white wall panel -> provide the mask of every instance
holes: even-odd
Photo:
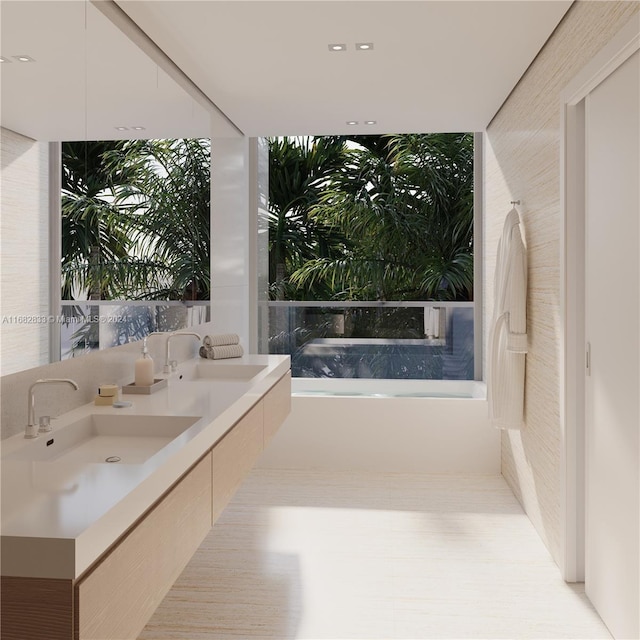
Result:
[[[245,138],[213,138],[211,142],[211,191],[212,213],[211,227],[212,245],[212,278],[214,287],[247,285],[249,281],[249,222],[248,218],[249,202],[249,140]]]
[[[1,167],[0,188],[0,223],[1,287],[0,347],[1,371],[3,375],[44,364],[49,361],[49,325],[46,321],[49,314],[49,203],[48,145],[23,136],[2,127],[0,142]]]
[[[586,314],[586,337],[591,346],[591,367],[586,382],[586,547],[585,578],[587,594],[616,638],[640,638],[640,584],[638,566],[640,559],[640,459],[638,453],[640,442],[640,415],[637,398],[640,387],[640,289],[638,247],[638,234],[640,227],[640,192],[638,184],[640,173],[640,51],[632,56],[586,97]],[[613,310],[610,300],[620,303]]]
[[[212,321],[216,333],[239,333],[244,350],[249,351],[250,281],[250,270],[253,262],[250,257],[250,247],[256,244],[250,240],[251,228],[249,213],[250,201],[250,140],[246,138],[213,138],[211,146],[211,205],[212,209],[211,232]]]

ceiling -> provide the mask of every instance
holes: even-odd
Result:
[[[152,61],[90,2],[69,0],[2,0],[0,56],[28,54],[37,62],[1,64],[2,125],[40,140],[238,135],[238,130],[250,136],[483,130],[572,3],[564,0],[413,0],[283,0],[117,0],[119,23],[132,21],[174,62],[223,114],[217,113],[174,82],[161,66]],[[330,52],[329,43],[346,43],[347,51]],[[115,126],[145,126],[144,131],[116,131]],[[356,42],[373,43],[373,50],[355,51]]]
[[[38,140],[105,140],[123,138],[182,137],[208,137],[210,133],[210,115],[172,80],[92,4],[80,0],[3,0],[0,4],[0,55],[14,61],[0,64],[1,100],[1,122],[3,126]],[[28,54],[35,62],[21,63],[11,57]],[[145,126],[144,130],[135,132],[132,126]],[[117,126],[126,126],[128,131],[117,131]]]

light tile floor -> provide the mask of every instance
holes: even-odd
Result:
[[[463,638],[605,639],[611,636],[584,594],[584,585],[564,584],[558,569],[502,477],[308,472],[253,470],[142,633],[139,640],[223,640],[240,638],[409,640]]]

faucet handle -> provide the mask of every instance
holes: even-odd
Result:
[[[43,433],[50,432],[52,429],[50,422],[50,416],[44,415],[39,418],[39,426],[38,433]]]

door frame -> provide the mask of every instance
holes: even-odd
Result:
[[[561,174],[560,293],[562,327],[561,348],[562,353],[560,407],[561,429],[561,573],[566,582],[583,582],[585,573],[585,376],[585,175],[585,99],[588,94],[640,48],[640,13],[636,13],[625,25],[573,79],[560,94],[561,110]]]

